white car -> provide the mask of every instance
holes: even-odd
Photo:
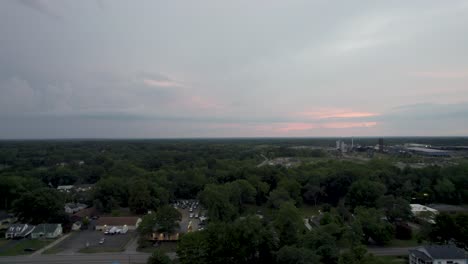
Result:
[[[105,238],[101,238],[101,241],[100,239],[99,244],[103,244],[105,242]]]
[[[194,214],[192,213],[190,213],[189,217],[192,218],[194,217]]]

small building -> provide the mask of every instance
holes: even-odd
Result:
[[[87,208],[87,206],[86,204],[76,203],[66,203],[64,207],[66,213],[72,214],[82,210],[86,208]]]
[[[71,185],[61,185],[57,187],[57,190],[63,192],[70,192],[73,188],[75,186]]]
[[[5,238],[8,239],[22,238],[26,237],[32,233],[35,228],[35,226],[26,224],[13,224],[9,226],[5,233]]]
[[[420,204],[410,204],[411,210],[414,216],[420,219],[433,224],[435,223],[434,219],[438,212],[437,210]]]
[[[138,217],[101,217],[96,221],[96,225],[95,229],[98,230],[104,230],[110,227],[116,227],[120,229],[128,228],[128,230],[136,230],[142,220]]]
[[[82,226],[82,222],[78,221],[74,222],[71,228],[71,230],[75,231],[79,231],[80,230]]]
[[[60,224],[40,224],[32,231],[31,236],[31,238],[35,239],[40,238],[45,238],[54,239],[60,236],[63,232],[62,225]]]
[[[17,218],[12,214],[10,214],[4,211],[0,211],[0,230],[3,230],[8,228],[12,223],[16,222]]]
[[[468,255],[465,251],[452,245],[432,245],[430,246],[423,246],[409,251],[409,264],[468,264],[467,259]]]

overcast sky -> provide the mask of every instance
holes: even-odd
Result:
[[[468,1],[389,1],[235,0],[160,1],[152,0],[127,1],[109,0],[1,0],[0,5],[0,138],[108,138],[303,136],[428,136],[432,135],[445,136],[468,135]]]

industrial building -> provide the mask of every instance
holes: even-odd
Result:
[[[448,151],[435,149],[420,147],[410,147],[406,148],[407,151],[420,155],[429,156],[446,157],[450,156],[450,152]]]

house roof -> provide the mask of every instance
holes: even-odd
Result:
[[[428,246],[424,246],[424,248],[429,254],[433,259],[465,259],[466,257],[466,252],[463,250],[453,245],[432,245]]]
[[[136,225],[139,219],[138,217],[102,217],[97,220],[96,225],[100,226],[105,225],[113,226],[128,225],[132,225],[130,226]]]
[[[416,258],[426,261],[430,261],[432,260],[431,257],[430,257],[423,252],[418,250],[409,250],[410,254],[416,255],[415,256]]]
[[[96,208],[94,207],[90,207],[79,211],[72,215],[75,216],[82,218],[87,216],[88,217],[93,216],[97,214]]]
[[[52,233],[61,225],[59,224],[39,224],[34,230],[32,233]]]
[[[8,213],[4,211],[0,211],[0,221],[14,217],[13,216],[13,215]]]

